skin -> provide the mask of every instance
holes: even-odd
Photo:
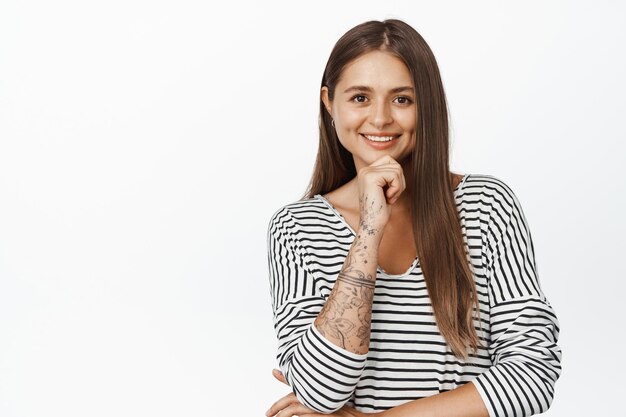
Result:
[[[376,278],[376,263],[378,249],[388,215],[388,204],[381,188],[378,184],[389,184],[390,202],[405,186],[401,174],[400,166],[387,155],[383,155],[370,166],[364,167],[359,171],[359,187],[362,191],[359,195],[360,219],[355,238],[348,253],[331,292],[325,304],[314,323],[321,334],[336,345],[355,353],[364,354],[369,352],[371,311]]]
[[[488,417],[488,413],[477,391],[472,383],[467,383],[455,389],[429,397],[411,401],[381,412],[364,413],[346,405],[339,410],[331,414],[321,414],[313,411],[301,404],[292,392],[279,400],[266,412],[266,416],[289,417],[296,415],[300,417],[325,417],[329,416],[338,417]],[[277,380],[289,386],[282,373],[275,368],[272,373]]]
[[[327,86],[321,88],[321,99],[333,119],[339,140],[344,147],[352,154],[357,172],[362,168],[371,164],[383,155],[389,155],[396,161],[406,160],[415,145],[415,135],[417,123],[414,88],[412,78],[406,65],[398,58],[389,53],[381,51],[373,51],[362,55],[346,65],[336,86],[333,101],[329,99]],[[360,133],[378,133],[380,132],[400,134],[393,147],[383,150],[377,150],[368,145]],[[358,202],[357,178],[344,185],[346,197]],[[409,208],[408,195],[400,195],[396,206],[405,212]],[[392,90],[402,86],[410,89],[397,92]],[[362,89],[350,89],[357,86],[369,87],[370,91]]]
[[[357,235],[353,247],[354,251],[350,251],[345,261],[343,269],[339,274],[335,285],[337,289],[327,301],[325,308],[321,311],[316,320],[315,324],[322,335],[331,340],[343,348],[359,353],[367,353],[369,346],[371,309],[375,285],[375,279],[369,268],[363,268],[363,264],[367,263],[370,257],[367,248],[368,236],[364,236],[363,231]]]
[[[415,133],[417,124],[414,88],[412,78],[408,69],[400,59],[388,53],[380,51],[373,51],[357,58],[345,67],[335,89],[333,101],[329,99],[327,87],[322,87],[320,98],[334,121],[339,141],[352,155],[357,171],[371,164],[383,155],[388,155],[396,161],[407,161],[415,144]],[[401,192],[393,203],[393,214],[390,214],[379,244],[378,263],[387,273],[396,274],[405,272],[412,263],[417,255],[412,232],[408,196]],[[361,226],[360,199],[357,177],[324,197],[339,210],[355,231]],[[375,134],[382,133],[400,134],[400,138],[393,140],[394,146],[385,150],[372,149],[361,133]],[[370,89],[353,89],[358,86],[367,87]],[[401,164],[400,176],[404,169]],[[405,91],[396,89],[406,87]]]
[[[352,154],[357,171],[365,166],[370,165],[384,153],[399,161],[410,155],[415,143],[415,134],[417,122],[415,112],[415,97],[413,83],[409,70],[400,59],[387,52],[381,51],[373,51],[362,55],[346,65],[336,86],[333,102],[328,98],[328,89],[325,85],[321,90],[321,99],[333,119],[340,143]],[[401,135],[394,147],[383,150],[369,148],[359,134],[378,132],[388,132]],[[400,87],[407,87],[401,91],[393,92]],[[358,86],[367,88],[353,89]]]
[[[320,97],[334,122],[339,141],[352,155],[357,171],[371,164],[383,155],[388,155],[400,163],[401,171],[405,171],[412,151],[415,146],[417,122],[414,86],[410,72],[402,60],[387,52],[373,51],[357,58],[345,67],[335,89],[333,100],[330,101],[327,87],[322,87]],[[378,264],[386,272],[392,274],[403,274],[417,257],[410,213],[410,194],[401,192],[395,201],[378,248]],[[358,177],[324,196],[342,215],[355,231],[361,226],[360,218]],[[380,132],[401,134],[399,138],[394,140],[394,146],[384,150],[373,149],[360,134]],[[457,174],[451,181],[454,188],[463,177]],[[368,89],[351,89],[356,86],[370,87]],[[397,90],[402,87],[409,87],[404,90]]]
[[[353,155],[357,176],[335,193],[337,203],[359,214],[356,236],[325,305],[314,322],[318,330],[330,341],[338,346],[356,353],[363,354],[369,352],[371,311],[376,278],[376,267],[382,240],[388,225],[409,224],[409,196],[404,192],[406,185],[401,161],[406,161],[414,146],[417,123],[413,85],[409,70],[401,60],[384,51],[373,51],[362,55],[346,66],[336,87],[334,98],[330,102],[326,86],[321,89],[321,99],[332,118],[341,144]],[[436,417],[488,417],[487,409],[473,383],[467,383],[451,391],[412,401],[379,413],[362,413],[351,407],[346,406],[331,415],[339,417],[370,416],[400,417],[405,416]],[[274,403],[266,413],[267,416],[288,417],[295,415],[303,417],[319,417],[328,415],[315,412],[302,405],[292,392]],[[392,147],[382,150],[371,148],[362,134],[391,133],[399,136]],[[275,369],[274,377],[287,384],[281,373]],[[397,236],[406,235],[406,229],[395,228]],[[355,85],[368,87],[354,89]]]
[[[402,61],[388,53],[373,51],[358,58],[346,66],[338,83],[333,101],[329,100],[327,87],[321,89],[321,99],[333,118],[340,142],[352,154],[358,174],[343,190],[344,195],[358,202],[359,219],[355,238],[327,301],[314,323],[322,335],[338,346],[359,354],[367,353],[369,349],[372,300],[375,286],[378,251],[385,227],[391,215],[391,204],[406,205],[406,197],[401,197],[406,185],[401,165],[396,161],[404,159],[411,153],[415,140],[416,119],[413,87],[409,71]],[[361,134],[388,134],[399,135],[391,148],[383,150],[372,148]]]

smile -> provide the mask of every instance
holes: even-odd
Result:
[[[373,135],[361,134],[363,136],[367,139],[371,141],[380,142],[387,142],[392,140],[400,136],[401,135],[389,136],[377,136]]]

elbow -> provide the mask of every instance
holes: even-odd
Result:
[[[313,396],[309,396],[310,392],[302,393],[294,389],[294,392],[299,401],[308,408],[317,413],[324,414],[332,414],[340,410],[348,401],[349,397],[344,398],[334,397],[329,398],[317,397],[314,395],[317,393],[313,393]]]
[[[547,402],[545,403],[545,407],[542,407],[540,411],[540,413],[545,413],[551,406],[553,402],[554,395],[553,391],[552,393],[547,395]]]
[[[514,391],[512,398],[519,398],[520,404],[516,407],[518,412],[525,416],[529,416],[546,412],[552,405],[555,394],[556,383],[561,373],[561,368],[559,363],[539,362],[518,362],[510,365],[506,369],[502,369],[510,378],[512,391]]]
[[[511,415],[525,417],[543,413],[549,409],[554,399],[556,381],[560,374],[560,364],[534,360],[529,361],[525,358],[514,360],[508,358],[494,365],[487,371],[478,376],[475,380],[477,386],[480,390],[483,399],[490,409],[490,416],[507,416]]]
[[[365,367],[367,354],[356,354],[340,348],[334,345],[322,337],[316,330],[315,326],[311,325],[298,341],[290,348],[283,349],[279,357],[279,363],[284,375],[299,401],[308,408],[322,414],[330,414],[342,408],[352,397]]]
[[[542,407],[542,413],[548,410],[552,405],[555,394],[556,384],[562,373],[562,365],[561,367],[562,353],[560,347],[554,345],[554,349],[550,353],[549,359],[544,362],[544,373],[541,380],[544,381],[543,388],[543,392],[546,398],[545,407]],[[535,373],[539,375],[539,372]]]
[[[313,372],[309,373],[307,369],[301,367],[296,363],[289,363],[284,373],[289,384],[300,403],[304,405],[315,412],[323,414],[331,414],[342,408],[350,399],[356,387],[358,380],[350,381],[346,384],[341,383],[331,378],[321,378]]]
[[[541,392],[542,395],[545,400],[544,402],[540,403],[540,413],[546,412],[551,406],[553,402],[555,394],[556,383],[559,378],[561,373],[561,369],[560,365],[553,370],[554,373],[551,379],[549,378],[543,378],[543,382]]]

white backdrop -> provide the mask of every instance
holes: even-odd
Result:
[[[271,316],[265,233],[271,213],[302,195],[311,174],[316,151],[319,85],[326,60],[336,40],[352,26],[370,19],[401,18],[416,28],[430,45],[438,59],[450,105],[453,132],[452,167],[455,172],[492,174],[504,180],[519,197],[532,231],[541,284],[560,320],[563,369],[549,417],[615,415],[626,387],[621,350],[623,346],[624,246],[626,105],[625,6],[612,1],[440,2],[234,2],[217,6],[205,1],[3,1],[0,5],[0,415],[4,417],[75,416],[259,416],[288,389],[271,376],[277,346]]]

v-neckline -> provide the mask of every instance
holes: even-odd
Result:
[[[315,194],[314,197],[325,203],[325,204],[340,220],[345,228],[352,234],[353,238],[356,238],[356,233],[344,217],[325,197],[320,194]],[[409,267],[404,273],[396,274],[391,274],[387,272],[379,265],[377,265],[377,271],[383,275],[388,277],[395,278],[399,278],[404,277],[409,275],[417,265],[419,261],[417,255]],[[471,174],[465,174],[462,179],[453,190],[455,194],[461,187],[469,176]]]

